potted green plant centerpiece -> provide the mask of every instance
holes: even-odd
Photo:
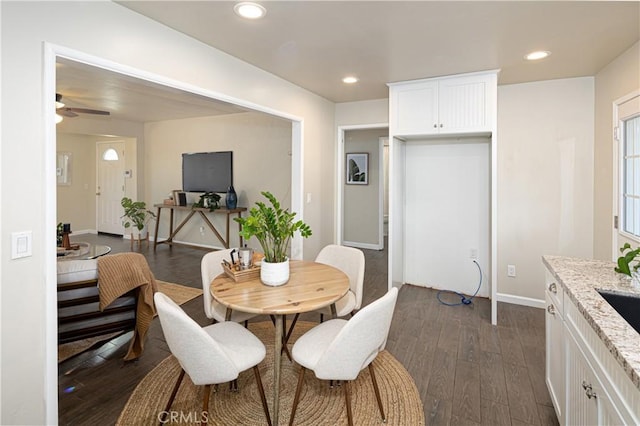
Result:
[[[131,198],[125,197],[121,199],[121,204],[124,209],[124,214],[121,216],[123,225],[125,229],[134,228],[138,230],[138,239],[146,239],[146,224],[157,216],[154,213],[146,208],[146,203],[142,201],[133,201]]]
[[[617,266],[614,271],[630,276],[634,284],[640,287],[640,246],[633,250],[629,243],[625,243],[620,249],[622,256],[619,257],[617,261]]]
[[[256,202],[256,206],[251,208],[247,217],[233,219],[243,227],[240,234],[246,241],[255,236],[265,254],[261,264],[261,280],[264,284],[274,286],[285,284],[289,278],[289,260],[287,256],[287,250],[291,238],[297,230],[303,238],[308,238],[312,233],[310,227],[301,220],[294,221],[296,213],[291,212],[287,209],[283,209],[277,199],[269,192],[260,192],[269,201],[270,205],[260,202]]]

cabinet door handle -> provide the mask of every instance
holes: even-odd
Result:
[[[555,308],[553,304],[549,304],[547,308],[547,312],[552,315],[555,315]]]
[[[433,127],[436,128],[437,128],[437,124],[434,124]]]
[[[585,391],[585,393],[588,398],[588,399],[597,398],[597,395],[595,391],[593,391],[592,386],[591,384],[587,384],[586,380],[585,382],[584,380],[582,383],[582,386]]]
[[[555,282],[550,284],[549,283],[548,290],[551,292],[555,294],[557,294],[557,284]]]
[[[444,127],[443,126],[443,124],[440,124],[440,128]]]

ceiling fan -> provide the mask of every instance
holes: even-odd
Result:
[[[87,114],[106,115],[106,116],[110,115],[110,111],[105,111],[92,109],[71,107],[66,107],[62,100],[62,95],[56,92],[56,112],[59,116],[72,117],[77,117],[79,113]]]

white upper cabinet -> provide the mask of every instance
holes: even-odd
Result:
[[[476,73],[449,77],[419,80],[389,84],[390,90],[390,117],[391,133],[398,137],[444,134],[462,134],[492,132],[495,113],[495,96],[497,88],[497,73],[493,71],[484,73]]]

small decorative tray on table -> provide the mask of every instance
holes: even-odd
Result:
[[[261,262],[264,257],[263,253],[253,253],[252,263],[253,263],[251,267],[246,269],[241,269],[238,263],[232,265],[228,262],[223,262],[222,264],[225,274],[236,282],[242,282],[258,277],[260,274],[260,266]]]
[[[225,272],[227,276],[231,278],[236,282],[242,282],[258,277],[260,274],[260,265],[254,265],[247,269],[242,269],[237,265],[233,266],[232,268],[230,264],[223,263],[222,265]]]

